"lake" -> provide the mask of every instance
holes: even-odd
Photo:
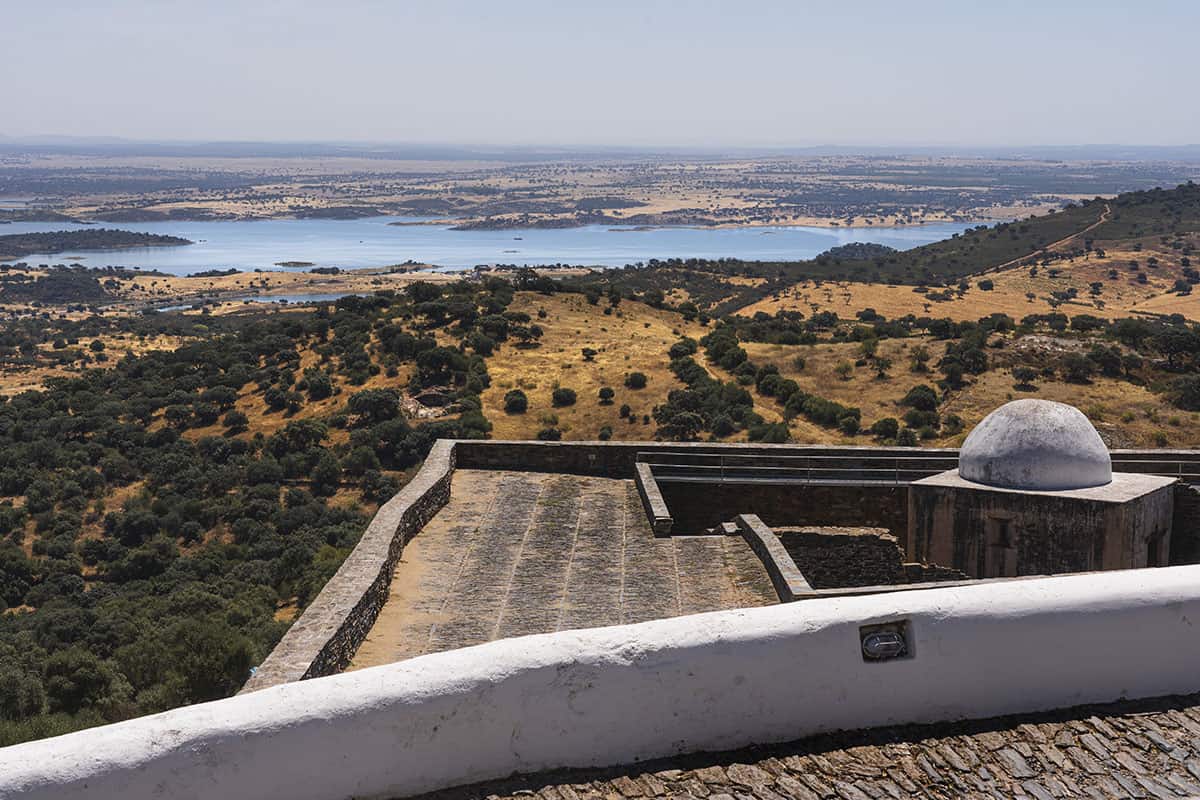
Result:
[[[662,227],[645,230],[596,225],[576,228],[491,231],[453,231],[449,226],[424,224],[390,225],[397,217],[380,217],[356,220],[280,219],[276,220],[127,223],[100,223],[104,227],[183,237],[196,243],[189,246],[138,248],[113,251],[85,251],[28,256],[21,260],[33,264],[65,262],[69,259],[89,267],[122,266],[182,275],[210,269],[279,269],[277,262],[301,261],[324,267],[356,268],[389,266],[411,260],[455,270],[482,264],[542,265],[564,263],[592,266],[621,266],[653,258],[734,257],[749,260],[797,260],[810,258],[834,246],[854,242],[873,242],[904,250],[946,238],[972,226],[965,224],[941,223],[920,226],[860,228],[771,227],[713,228]],[[60,223],[13,223],[0,225],[0,235],[61,230],[79,227]]]

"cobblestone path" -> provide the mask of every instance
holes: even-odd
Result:
[[[635,622],[722,609],[773,604],[778,599],[760,562],[740,536],[653,537],[632,481],[559,474],[458,470],[454,475],[450,502],[407,546],[395,572],[389,599],[350,668],[361,668],[512,636]]]

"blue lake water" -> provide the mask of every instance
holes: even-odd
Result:
[[[67,262],[68,258],[88,267],[125,266],[182,275],[210,269],[278,269],[277,262],[302,261],[325,267],[355,268],[388,266],[411,260],[456,270],[482,264],[623,266],[652,258],[735,257],[750,260],[795,260],[809,258],[835,246],[852,242],[874,242],[903,250],[943,239],[971,227],[966,224],[939,223],[919,226],[862,228],[762,227],[708,229],[672,227],[641,230],[596,226],[553,230],[455,231],[444,225],[388,225],[398,218],[379,217],[359,220],[290,220],[123,223],[102,223],[104,227],[184,237],[196,243],[188,246],[139,248],[110,251],[84,251],[29,256],[21,260],[34,264]],[[60,223],[13,223],[0,225],[0,235],[80,228]]]
[[[338,292],[334,293],[286,294],[273,294],[251,295],[230,298],[223,297],[217,302],[238,304],[257,303],[270,304],[315,303],[332,302],[344,297],[363,292]],[[201,308],[208,304],[202,298],[190,302],[156,307],[158,311],[166,312],[197,308]]]

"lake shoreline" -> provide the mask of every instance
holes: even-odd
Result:
[[[816,227],[797,225],[620,227],[592,225],[566,228],[460,232],[428,219],[377,217],[362,220],[260,219],[249,222],[159,222],[121,225],[122,230],[132,233],[176,236],[194,243],[185,247],[135,247],[112,250],[76,249],[20,254],[26,261],[36,263],[76,262],[92,268],[117,267],[156,270],[178,276],[231,269],[268,272],[303,269],[351,269],[433,265],[439,270],[505,267],[566,265],[616,268],[657,260],[739,259],[749,261],[795,261],[809,259],[832,248],[851,243],[876,243],[903,250],[944,239],[973,227],[966,223],[926,223],[921,225],[874,227]],[[56,223],[13,223],[4,231],[22,235],[87,229]]]

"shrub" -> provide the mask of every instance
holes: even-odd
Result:
[[[1016,382],[1015,388],[1022,389],[1032,388],[1032,382],[1037,378],[1038,374],[1037,370],[1027,366],[1014,366],[1011,371],[1013,377]]]
[[[901,400],[899,404],[921,411],[935,411],[941,401],[935,389],[927,385],[918,385],[911,388]]]
[[[611,427],[606,425],[599,430],[598,437],[600,441],[607,441],[611,439],[613,434],[613,431]]]
[[[870,428],[870,433],[880,439],[892,439],[896,438],[899,432],[899,422],[894,418],[888,417],[876,421]]]
[[[560,387],[553,390],[552,395],[552,403],[554,407],[562,407],[574,405],[577,400],[577,393],[572,389],[564,387]]]
[[[610,387],[605,386],[600,388],[598,394],[601,405],[611,405],[615,396],[614,390]]]
[[[906,425],[911,428],[917,429],[926,427],[936,429],[940,423],[939,417],[936,411],[923,411],[919,409],[913,408],[906,412],[903,418]]]
[[[949,414],[942,420],[942,430],[945,435],[951,436],[956,435],[964,429],[965,425],[964,421],[957,414]]]
[[[836,402],[812,395],[804,396],[800,411],[808,419],[816,424],[830,428],[839,427],[843,418],[850,416],[861,419],[861,413],[858,408],[846,407]]]
[[[761,423],[748,428],[748,439],[755,442],[772,443],[785,443],[791,440],[789,429],[787,425],[782,423]]]
[[[648,382],[647,376],[640,372],[632,372],[627,375],[624,382],[626,387],[631,389],[638,390],[645,388]]]
[[[392,389],[371,389],[358,392],[350,397],[347,406],[347,412],[355,417],[355,425],[360,426],[368,426],[392,419],[400,414],[399,394]]]
[[[236,410],[231,410],[225,414],[223,421],[224,425],[232,432],[241,432],[246,430],[249,422],[247,415],[240,411]]]
[[[898,446],[911,447],[917,446],[918,442],[917,436],[913,430],[909,428],[903,428],[898,434],[896,438],[896,442]]]
[[[512,414],[518,414],[525,413],[528,407],[528,399],[524,391],[518,389],[514,389],[507,392],[504,396],[504,412]]]
[[[1189,375],[1177,378],[1171,382],[1168,393],[1168,397],[1175,406],[1184,410],[1195,411],[1200,410],[1200,375]]]
[[[324,452],[313,469],[311,476],[313,494],[319,497],[333,495],[337,490],[340,483],[342,470],[336,458],[329,452]]]
[[[1063,360],[1063,377],[1067,382],[1076,383],[1089,383],[1095,371],[1094,363],[1085,356],[1078,354],[1070,354]]]
[[[539,430],[536,435],[536,438],[541,441],[558,441],[562,439],[562,431],[556,428],[550,427]]]
[[[695,354],[698,349],[698,343],[693,339],[685,337],[672,345],[669,351],[669,356],[672,360]]]

